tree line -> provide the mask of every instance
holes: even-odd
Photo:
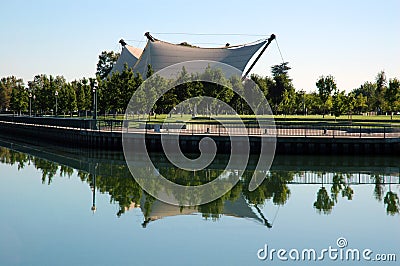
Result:
[[[96,78],[84,78],[69,82],[62,76],[48,76],[44,74],[38,75],[26,83],[22,79],[12,76],[0,78],[0,111],[18,114],[27,114],[30,109],[33,115],[40,115],[57,114],[86,116],[93,111],[94,83],[97,80],[98,86],[96,91],[98,104],[98,111],[103,114],[111,114],[124,113],[131,96],[142,84],[145,79],[154,74],[150,64],[145,77],[133,72],[131,68],[126,67],[121,73],[117,72],[109,74],[119,55],[112,52],[101,52],[97,66]],[[337,117],[346,114],[350,115],[371,112],[378,114],[393,114],[400,111],[400,82],[398,78],[387,79],[384,71],[379,72],[373,82],[365,82],[359,87],[347,92],[338,88],[335,79],[332,75],[320,76],[311,92],[295,89],[289,74],[290,68],[286,62],[271,67],[271,76],[261,76],[253,73],[250,78],[260,89],[268,101],[274,113],[286,115],[299,114],[313,114],[324,115],[331,114]],[[160,77],[153,79],[149,89],[138,99],[144,107],[151,102],[160,88],[174,87],[157,101],[152,110],[155,113],[167,113],[180,103],[190,98],[202,95],[212,97],[227,103],[240,114],[253,114],[252,110],[240,96],[228,88],[232,87],[241,92],[245,93],[251,89],[252,83],[235,76],[226,78],[221,71],[209,67],[202,73],[189,73],[183,68],[174,81]],[[218,114],[222,111],[217,104],[213,105],[201,106],[201,101],[197,101],[196,106],[200,111]],[[194,105],[183,106],[175,112],[193,113]],[[224,85],[217,85],[205,82],[194,82],[198,78],[210,80]]]

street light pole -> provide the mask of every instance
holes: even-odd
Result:
[[[58,96],[58,92],[56,89],[55,94],[55,116],[57,116],[57,110],[58,112],[57,108],[58,110],[57,102]]]
[[[34,111],[35,115],[33,116],[36,116],[37,115],[36,112],[36,97],[37,96],[33,95],[34,109]]]
[[[32,97],[32,93],[29,93],[29,117],[33,116],[31,114],[31,105],[32,107],[31,103]]]
[[[306,115],[305,100],[305,91],[303,90],[301,90],[301,93],[303,97],[302,96],[303,100],[302,98],[303,102],[303,115]]]
[[[92,86],[93,98],[93,109],[94,113],[93,114],[93,119],[96,120],[97,120],[97,93],[98,85],[97,80],[93,80]]]

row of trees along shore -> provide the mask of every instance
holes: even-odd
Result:
[[[143,82],[143,77],[126,66],[122,73],[117,72],[109,75],[110,71],[119,55],[112,52],[101,52],[97,66],[96,78],[82,78],[69,82],[62,76],[48,76],[44,74],[38,75],[26,83],[20,78],[12,76],[0,78],[0,111],[4,113],[25,114],[29,111],[30,102],[32,115],[41,115],[54,114],[57,102],[57,114],[86,116],[93,108],[93,100],[92,83],[97,79],[99,85],[97,90],[98,108],[101,114],[123,114],[131,96]],[[338,88],[335,79],[332,75],[320,76],[316,81],[316,86],[308,92],[294,88],[289,72],[290,68],[287,62],[271,67],[271,76],[261,76],[253,73],[250,78],[257,84],[266,97],[275,114],[292,115],[315,114],[324,116],[330,114],[334,116],[371,113],[378,114],[395,114],[400,112],[400,82],[398,78],[387,79],[384,70],[378,73],[373,82],[366,81],[357,88],[347,92]],[[179,103],[189,98],[201,95],[214,97],[227,103],[240,114],[251,114],[250,110],[239,96],[226,87],[206,83],[194,82],[189,82],[175,87],[158,100],[154,108],[154,113],[167,113]],[[208,68],[203,73],[197,74],[214,81],[244,90],[249,82],[242,82],[240,77],[225,78],[221,71]],[[183,68],[176,80],[181,81],[190,80],[190,75]],[[158,78],[154,89],[168,85],[169,80]],[[143,99],[148,99],[156,95],[149,90],[149,95],[143,95]],[[153,72],[150,64],[146,77],[152,76]]]

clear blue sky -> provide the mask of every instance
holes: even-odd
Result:
[[[5,1],[1,5],[0,28],[1,39],[0,46],[0,77],[11,75],[24,78],[25,83],[37,74],[64,75],[68,80],[94,76],[99,53],[104,50],[120,51],[118,40],[123,37],[131,45],[144,47],[144,32],[236,33],[276,35],[285,60],[293,68],[289,73],[297,89],[314,90],[316,81],[320,75],[333,74],[340,89],[349,90],[358,87],[365,81],[373,81],[378,71],[385,70],[388,78],[400,77],[400,0],[383,0],[287,1],[169,1],[165,2],[147,1],[71,1],[17,1]],[[205,36],[161,35],[153,34],[158,38],[168,41],[175,42],[237,44],[255,40],[261,37],[249,36]],[[277,45],[273,42],[252,73],[270,76],[270,66],[281,63]]]

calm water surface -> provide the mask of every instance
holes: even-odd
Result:
[[[301,260],[301,252],[305,249],[314,249],[317,253],[330,246],[339,250],[355,249],[369,249],[373,251],[371,258],[378,254],[396,254],[396,262],[357,261],[333,260],[326,253],[324,260],[313,263],[320,265],[400,265],[400,226],[399,203],[400,187],[399,174],[400,158],[354,157],[304,157],[294,156],[276,157],[272,168],[263,184],[252,193],[246,188],[252,174],[251,167],[244,174],[231,169],[231,175],[241,174],[242,178],[238,185],[220,199],[205,205],[188,208],[181,208],[165,204],[144,193],[130,175],[121,153],[104,153],[80,150],[68,150],[57,148],[44,148],[0,141],[0,265],[273,265],[302,265],[310,262]],[[152,156],[160,172],[178,183],[205,182],[219,175],[224,167],[224,157],[220,158],[208,169],[193,174],[173,168],[160,154]],[[267,245],[270,249],[300,250],[300,261],[294,261],[286,254],[288,261],[281,261],[277,256],[260,260],[256,253]],[[337,238],[346,238],[348,246],[338,249]]]

